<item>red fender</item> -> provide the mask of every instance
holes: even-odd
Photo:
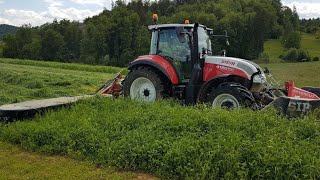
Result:
[[[171,83],[175,85],[179,84],[179,79],[176,71],[172,64],[165,59],[161,56],[157,55],[143,55],[145,56],[140,56],[135,60],[130,63],[128,69],[132,69],[134,67],[138,65],[149,65],[158,69],[166,75],[171,82]]]

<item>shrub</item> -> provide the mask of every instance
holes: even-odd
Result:
[[[315,57],[314,56],[313,61],[319,61],[319,57]]]
[[[286,51],[282,57],[285,61],[292,62],[300,62],[311,61],[311,58],[308,52],[303,49],[290,48],[290,49]]]
[[[300,62],[307,61],[311,61],[311,58],[308,52],[308,51],[305,50],[300,48],[299,50],[298,48],[298,57],[297,61],[302,61]]]
[[[287,49],[292,48],[294,48],[299,49],[301,45],[301,36],[300,32],[291,32],[289,33],[283,37],[282,41],[283,47]]]
[[[296,62],[298,58],[298,52],[296,48],[290,48],[289,50],[284,53],[283,59],[286,61],[292,62]]]

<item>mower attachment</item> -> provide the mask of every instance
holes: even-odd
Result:
[[[95,93],[98,95],[111,95],[115,98],[116,98],[123,94],[122,81],[123,81],[122,74],[121,75],[122,69],[121,71],[117,73],[115,77],[113,79],[109,80],[99,88],[97,89]]]
[[[288,94],[286,98],[286,96],[280,97],[275,100],[265,107],[264,109],[267,109],[271,107],[274,107],[282,113],[289,117],[301,117],[314,110],[318,108],[320,108],[320,98],[313,92],[320,92],[320,88],[316,88],[306,87],[302,89],[295,87],[293,81],[290,81],[285,83],[285,87],[287,91]]]
[[[0,106],[0,121],[10,121],[14,119],[23,119],[32,117],[39,113],[45,112],[49,110],[49,109],[53,109],[61,107],[72,104],[81,99],[82,99],[94,96],[92,95],[83,95],[85,96],[64,97],[55,98],[40,100],[36,100],[28,101]]]
[[[104,84],[96,91],[94,95],[88,95],[69,97],[63,97],[47,99],[39,100],[35,100],[17,103],[0,106],[0,121],[10,121],[14,119],[21,119],[30,118],[34,116],[39,113],[45,112],[51,109],[68,106],[72,104],[81,99],[92,97],[96,95],[101,95],[111,97],[117,97],[122,95],[122,84],[121,86],[122,79],[121,70],[113,79],[109,80]]]

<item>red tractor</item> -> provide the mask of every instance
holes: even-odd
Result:
[[[258,102],[265,100],[260,98],[258,101],[256,99],[265,88],[266,77],[263,71],[257,64],[243,59],[220,56],[212,56],[211,41],[212,30],[203,25],[195,24],[164,24],[162,25],[153,25],[148,27],[152,32],[151,46],[149,55],[141,56],[129,64],[129,73],[126,77],[123,85],[124,91],[124,95],[130,98],[150,102],[166,97],[174,97],[185,102],[187,104],[194,104],[200,102],[208,102],[215,106],[221,106],[229,108],[237,108],[241,106],[250,107],[256,107]],[[224,38],[229,38],[226,34]]]
[[[221,56],[213,56],[211,47],[211,38],[216,36],[225,37],[228,45],[228,35],[213,35],[213,30],[203,25],[197,24],[172,24],[152,25],[148,27],[152,34],[150,50],[149,55],[140,56],[129,64],[128,69],[130,70],[123,83],[123,90],[124,96],[143,101],[152,102],[162,98],[171,97],[181,100],[186,104],[209,103],[216,107],[236,108],[243,107],[249,107],[255,109],[260,109],[282,96],[296,97],[312,99],[319,99],[319,90],[315,89],[317,95],[311,92],[296,88],[292,85],[282,89],[273,87],[267,80],[268,69],[264,70],[258,65],[250,61],[238,58],[225,57],[225,53]],[[289,101],[284,109],[288,109],[290,106]],[[298,96],[296,92],[303,92]],[[292,93],[294,89],[296,93]]]

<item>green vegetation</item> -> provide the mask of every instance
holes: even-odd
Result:
[[[320,57],[320,48],[319,50],[320,44],[320,39],[316,39],[315,36],[316,35],[310,34],[303,34],[302,43],[301,41],[302,48],[303,48],[309,52],[312,57]]]
[[[264,52],[268,54],[270,58],[270,63],[277,63],[283,61],[278,57],[283,53],[283,49],[281,45],[281,41],[278,39],[269,39],[271,40],[267,40],[264,45]]]
[[[183,23],[187,18],[192,23],[198,23],[203,24],[213,29],[216,34],[221,34],[227,31],[230,37],[229,39],[231,46],[226,47],[224,39],[214,39],[214,54],[221,54],[221,50],[227,48],[228,55],[248,59],[257,59],[263,50],[264,42],[266,38],[279,38],[280,36],[290,32],[299,30],[299,18],[296,10],[282,5],[281,0],[239,0],[235,1],[231,0],[217,1],[201,0],[201,2],[193,0],[175,0],[151,1],[153,2],[139,0],[126,3],[121,0],[115,1],[111,10],[105,10],[96,16],[85,19],[84,23],[72,22],[66,19],[45,24],[39,27],[32,27],[25,25],[19,28],[15,35],[8,35],[3,38],[6,45],[3,52],[5,58],[33,59],[51,61],[71,62],[117,66],[125,66],[136,57],[148,53],[150,45],[150,33],[146,27],[153,24],[151,18],[153,13],[158,13],[159,17],[159,24],[168,23]]]
[[[17,30],[18,28],[17,27],[5,24],[0,24],[0,41],[1,41],[4,35],[9,34],[14,34]]]
[[[89,99],[79,102],[70,108],[53,111],[29,121],[6,123],[0,123],[0,142],[7,142],[17,145],[26,150],[49,154],[67,156],[75,159],[88,161],[98,166],[106,167],[110,166],[126,170],[135,170],[153,173],[164,178],[214,179],[221,178],[251,178],[255,179],[292,178],[320,178],[320,162],[319,155],[320,135],[319,112],[302,119],[289,121],[273,112],[256,112],[246,109],[230,112],[218,109],[211,109],[204,106],[190,107],[184,107],[173,101],[165,101],[152,104],[147,104],[119,98],[117,100],[99,97]],[[70,64],[4,59],[0,59],[0,84],[2,88],[0,92],[0,104],[31,99],[91,93],[107,79],[111,78],[113,74],[94,72],[100,66],[94,66],[86,72],[87,66]],[[34,160],[32,153],[21,152],[27,154],[23,161],[17,161],[22,158],[21,153],[14,156],[7,155],[9,145],[0,143],[0,162],[0,178],[31,177],[36,178],[41,175],[51,178],[57,178],[81,171],[85,172],[87,167],[72,167],[73,160],[58,159],[52,164],[42,156],[43,163],[39,160]],[[295,79],[298,85],[320,85],[316,78],[310,79],[312,76],[316,77],[320,62],[269,64],[271,73],[282,80]],[[114,171],[104,173],[89,167],[89,172],[93,177],[108,177],[113,178]],[[56,169],[50,173],[50,169],[59,166],[61,163],[67,163],[66,168],[60,171]],[[126,173],[120,177],[127,178],[136,177],[136,174]],[[28,158],[32,158],[36,164],[28,164]],[[80,70],[69,70],[75,68]]]
[[[183,107],[174,102],[160,102],[149,104],[120,99],[115,100],[100,97],[79,102],[72,108],[49,113],[44,116],[33,119],[33,121],[18,122],[0,125],[0,136],[2,140],[17,144],[27,149],[44,153],[66,155],[90,161],[99,165],[114,166],[125,169],[148,171],[166,178],[211,179],[225,178],[234,179],[249,179],[300,178],[315,179],[320,178],[320,154],[318,150],[320,146],[320,124],[316,116],[311,116],[302,120],[288,120],[277,115],[273,112],[255,112],[248,110],[243,110],[230,112],[219,109],[210,109],[202,106],[196,107]]]
[[[115,179],[119,180],[121,179],[125,180],[130,179],[156,179],[156,178],[146,174],[127,171],[125,172],[121,172],[111,168],[102,168],[104,167],[97,168],[94,164],[87,162],[72,159],[62,156],[50,156],[42,154],[28,152],[8,143],[0,142],[0,179]]]
[[[320,57],[320,48],[319,50],[320,44],[320,40],[315,38],[315,35],[310,34],[302,33],[301,42],[301,47],[309,53],[312,59],[316,57]],[[272,39],[265,42],[265,53],[267,53],[270,57],[270,62],[275,63],[281,62],[282,60],[278,57],[284,53],[284,49],[281,45],[281,40],[279,39]]]
[[[12,59],[0,58],[0,63],[11,64],[23,65],[27,65],[41,67],[47,67],[60,69],[73,70],[81,71],[94,72],[100,72],[113,74],[117,73],[122,70],[122,71],[125,75],[127,73],[127,69],[125,68],[121,68],[109,66],[97,66],[80,64],[70,63],[51,62],[45,61],[24,60],[18,59]]]
[[[318,78],[319,74],[320,62],[318,61],[316,62],[294,63],[279,63],[261,64],[261,67],[268,67],[271,73],[274,77],[276,80],[280,81],[280,85],[283,86],[285,81],[294,80],[296,86],[298,87],[309,86],[320,87],[320,82]]]
[[[14,60],[0,59],[0,104],[10,103],[23,101],[33,99],[37,99],[53,97],[67,96],[93,93],[95,89],[106,81],[114,76],[114,73],[110,74],[98,72],[89,72],[92,71],[98,71],[103,70],[108,71],[111,69],[107,67],[91,67],[73,64],[54,63],[40,62],[34,61]],[[22,64],[26,63],[29,65],[22,65],[5,63],[3,62],[18,63],[22,62]],[[68,70],[68,68],[73,69],[80,69],[78,70]],[[59,66],[65,69],[58,69]],[[87,69],[90,71],[83,71]]]

